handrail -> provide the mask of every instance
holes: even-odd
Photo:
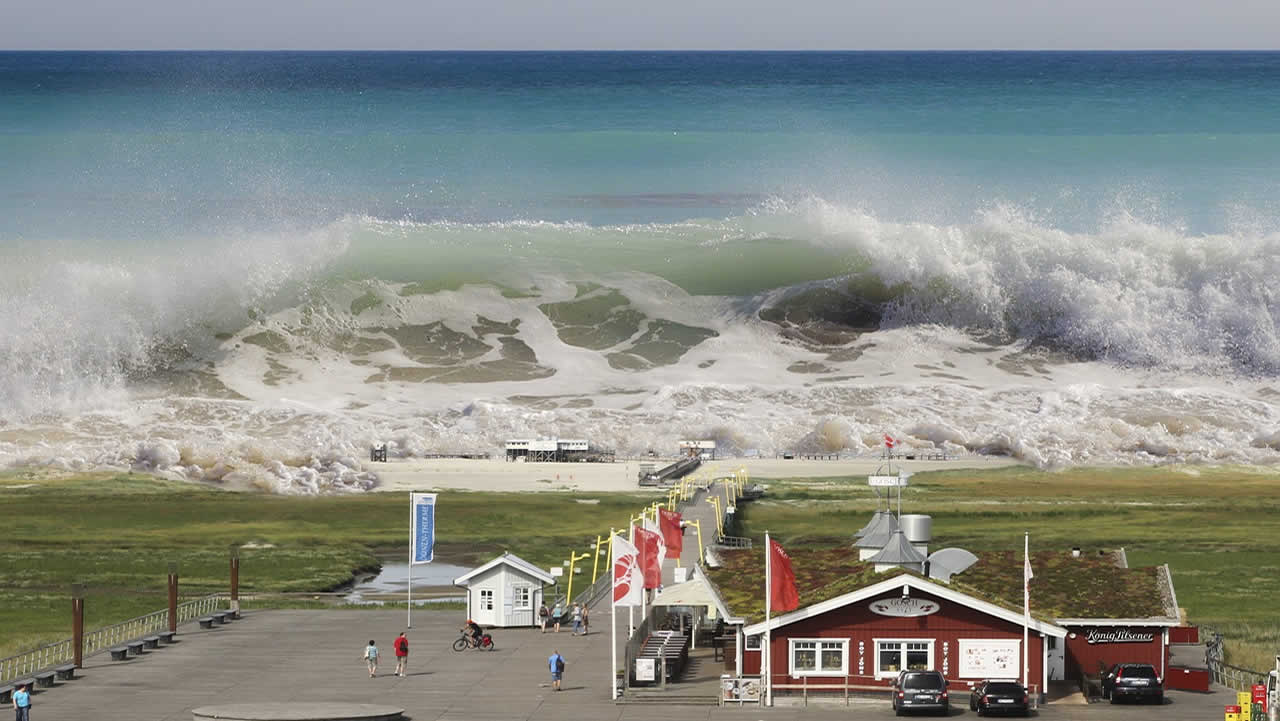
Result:
[[[84,633],[84,658],[103,652],[120,643],[136,639],[154,632],[167,629],[168,623],[168,608]],[[72,662],[74,658],[73,639],[65,639],[20,653],[0,660],[0,684],[53,666]],[[181,624],[208,614],[220,607],[225,597],[226,593],[217,593],[181,603],[177,607],[177,623]]]

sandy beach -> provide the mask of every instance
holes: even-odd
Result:
[[[518,463],[495,459],[432,459],[428,460],[394,460],[384,463],[369,463],[366,467],[380,478],[376,491],[426,491],[450,489],[476,491],[526,491],[643,492],[647,490],[662,493],[659,489],[643,489],[637,484],[640,461],[621,461],[614,463]],[[874,472],[883,462],[878,457],[834,460],[733,458],[705,462],[694,475],[703,477],[727,475],[744,467],[752,479],[813,478],[860,476]],[[973,455],[947,460],[894,461],[894,466],[912,472],[952,469],[999,468],[1020,464],[1014,459]],[[670,461],[657,461],[661,466]]]

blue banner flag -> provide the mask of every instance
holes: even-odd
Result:
[[[435,507],[437,494],[431,493],[411,493],[411,564],[428,563],[433,560],[434,540]]]

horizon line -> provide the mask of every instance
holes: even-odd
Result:
[[[935,48],[857,49],[822,48],[818,49],[682,48],[678,49],[630,48],[617,49],[575,48],[542,49],[532,48],[483,49],[465,48],[408,49],[404,48],[117,48],[106,47],[102,48],[0,48],[0,53],[63,53],[86,52],[115,53],[174,53],[185,52],[232,53],[510,53],[729,53],[828,53],[902,54],[909,53],[1004,53],[1013,54],[1088,53],[1111,54],[1136,53],[1280,53],[1280,48],[1073,48],[1066,49],[964,48]]]

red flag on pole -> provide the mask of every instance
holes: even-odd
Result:
[[[638,553],[636,547],[620,537],[613,537],[611,560],[613,571],[613,601],[616,606],[640,606],[643,581],[642,573],[638,565]]]
[[[771,566],[770,573],[770,602],[771,610],[784,612],[797,609],[799,604],[798,595],[795,583],[795,577],[790,558],[779,543],[770,539],[769,548]]]
[[[884,435],[885,446],[890,449],[894,448],[895,444],[895,440],[887,434]]]
[[[640,528],[634,528],[635,545],[638,549],[641,569],[644,575],[644,589],[657,589],[661,584],[661,571],[659,551],[660,539],[658,533]]]
[[[674,554],[677,558],[682,550],[683,534],[681,525],[682,521],[682,514],[665,509],[659,509],[660,529],[669,555]]]

